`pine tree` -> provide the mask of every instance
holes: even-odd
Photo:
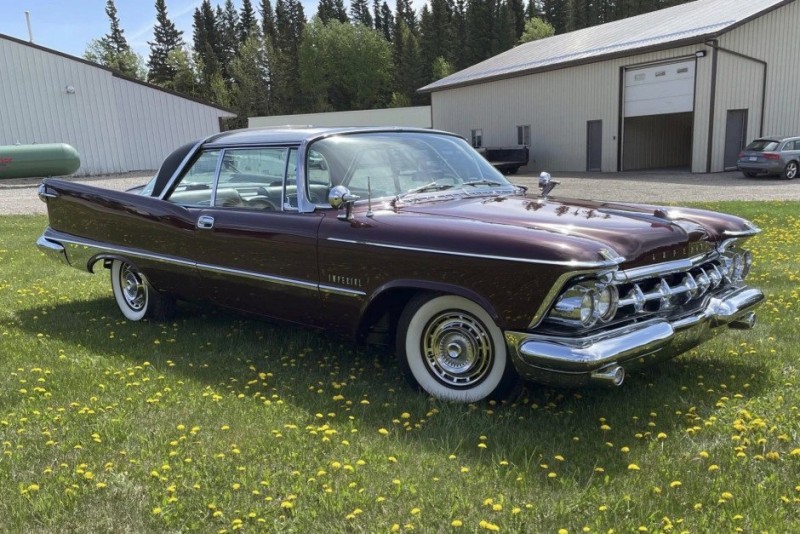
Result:
[[[120,54],[131,51],[131,49],[124,35],[124,30],[120,27],[120,23],[115,5],[113,0],[107,0],[105,11],[110,21],[110,33],[104,36],[104,38],[114,52]]]
[[[383,24],[381,15],[380,4],[379,0],[373,0],[373,4],[372,8],[373,12],[373,26],[375,30],[382,33],[383,31]]]
[[[395,21],[391,10],[385,0],[381,6],[380,13],[381,19],[382,31],[386,40],[391,42],[393,39],[395,28]]]
[[[415,14],[412,7],[411,0],[396,0],[395,17],[395,25],[399,25],[401,20],[412,33],[416,33],[417,27],[416,15]]]
[[[209,99],[213,98],[212,81],[221,76],[220,71],[220,48],[217,25],[215,14],[209,0],[203,0],[200,7],[196,8],[193,17],[193,46],[196,57],[195,61],[198,72],[199,82],[198,93],[204,98]]]
[[[299,109],[300,103],[299,62],[299,48],[302,40],[305,18],[302,5],[299,0],[277,0],[275,12],[276,34],[274,46],[275,56],[272,81],[274,89],[275,103],[279,113],[292,113]]]
[[[445,0],[431,0],[429,10],[427,5],[423,6],[420,17],[420,47],[422,62],[423,83],[427,84],[438,79],[435,73],[435,65],[439,64],[439,68],[441,72],[441,60],[451,64],[453,60],[453,16],[451,5]]]
[[[275,17],[270,0],[261,0],[260,9],[262,20],[262,35],[274,42],[276,34],[275,25]]]
[[[340,22],[347,22],[348,20],[347,14],[342,0],[320,0],[318,5],[317,16],[324,24],[332,20],[336,20]]]
[[[240,43],[238,34],[239,24],[239,16],[232,0],[226,0],[224,10],[217,8],[217,29],[219,37],[221,71],[225,80],[230,80],[231,75],[230,71],[231,63],[238,53]]]
[[[460,42],[464,42],[466,35],[466,0],[455,0],[452,13],[452,23],[451,23],[453,35],[458,36]],[[452,59],[454,67],[458,70],[464,69],[470,65],[466,46],[461,45],[459,46],[454,46]]]
[[[131,49],[124,35],[124,31],[121,27],[116,8],[113,0],[107,0],[105,11],[110,21],[110,32],[99,39],[93,39],[89,44],[84,54],[84,58],[115,70],[127,76],[135,78],[144,78],[145,72],[142,58]]]
[[[184,46],[182,36],[183,32],[178,30],[168,16],[165,0],[156,0],[155,3],[157,23],[154,27],[154,40],[148,43],[151,51],[148,62],[148,81],[166,87],[176,75],[176,68],[169,60],[169,55],[173,50],[180,49]]]
[[[371,28],[373,24],[372,16],[369,9],[369,0],[351,0],[351,8],[350,13],[353,24],[360,23],[369,28]]]
[[[251,0],[243,0],[241,9],[239,13],[239,20],[237,30],[237,34],[240,45],[244,43],[251,35],[258,30],[258,26],[254,10],[252,5]]]

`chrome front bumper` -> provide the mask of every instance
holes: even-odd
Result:
[[[724,326],[742,329],[753,327],[756,315],[751,311],[765,299],[761,290],[742,286],[710,298],[703,309],[678,320],[654,319],[594,335],[581,338],[536,335],[522,332],[506,332],[505,336],[510,356],[518,372],[526,379],[551,385],[573,387],[599,382],[620,385],[626,371],[674,357],[711,338]]]

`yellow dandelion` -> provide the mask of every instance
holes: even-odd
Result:
[[[629,464],[628,466],[628,470],[635,471],[639,471],[640,469],[640,467],[638,465],[634,464]]]
[[[709,472],[713,472],[719,470],[719,466],[715,464],[713,464],[709,466],[708,469]]]
[[[459,528],[463,526],[463,522],[462,521],[458,519],[453,519],[455,520],[451,521],[451,526],[455,528]]]
[[[681,481],[677,480],[670,482],[670,487],[673,488],[677,488],[681,486],[683,486],[682,485]]]
[[[162,509],[160,507],[156,507],[151,510],[152,515],[159,515],[162,513]]]
[[[416,507],[412,509],[410,513],[412,514],[410,515],[418,515],[421,513],[421,509]]]
[[[389,432],[386,428],[380,428],[378,431],[378,433],[384,436],[386,436],[390,433]],[[399,526],[398,527],[399,529]]]

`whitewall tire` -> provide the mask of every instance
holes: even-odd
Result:
[[[124,317],[131,321],[139,321],[147,317],[159,320],[164,320],[170,318],[174,311],[175,304],[174,299],[167,295],[161,294],[150,285],[146,278],[136,267],[122,260],[113,260],[111,268],[111,280],[112,290],[117,304]]]
[[[491,397],[503,397],[516,383],[518,378],[509,360],[503,334],[489,314],[478,304],[461,296],[434,294],[421,294],[411,300],[402,313],[398,325],[397,350],[401,366],[409,378],[422,389],[436,398],[466,403],[475,402]]]

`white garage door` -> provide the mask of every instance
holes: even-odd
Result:
[[[693,111],[694,99],[695,60],[638,68],[626,69],[625,74],[624,103],[624,117],[632,117],[689,112]]]

